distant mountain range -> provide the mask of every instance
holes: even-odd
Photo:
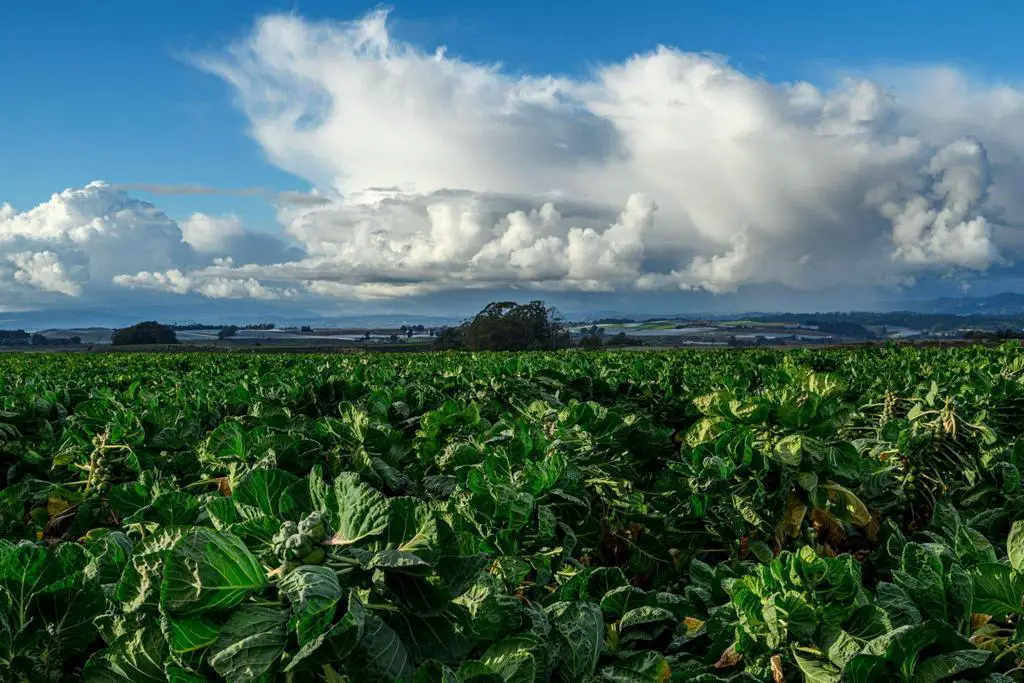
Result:
[[[177,306],[143,307],[126,307],[114,310],[79,308],[8,312],[0,312],[0,329],[81,329],[91,327],[123,327],[144,320],[155,320],[167,323],[186,324],[195,322],[217,325],[263,323],[273,323],[279,327],[310,325],[317,328],[340,327],[358,328],[395,327],[405,324],[432,327],[457,323],[473,315],[474,311],[467,311],[465,315],[437,315],[355,312],[344,315],[296,310],[291,304],[258,304],[240,301],[227,302],[211,302],[203,308],[201,315]],[[949,297],[920,301],[895,301],[861,312],[905,312],[932,315],[1011,317],[1024,316],[1024,293],[1007,292],[983,297]],[[786,313],[783,309],[739,313],[666,311],[660,314],[642,314],[620,310],[581,309],[565,311],[565,319],[579,322],[603,319],[630,319],[639,321],[657,319],[734,319]],[[820,313],[831,312],[824,308]]]
[[[1024,315],[1024,294],[1012,292],[1005,292],[1000,294],[984,297],[964,297],[960,298],[948,297],[901,306],[894,306],[894,310],[904,310],[917,313],[940,314],[967,315],[1012,316]]]
[[[181,309],[129,308],[116,311],[83,309],[74,311],[69,309],[8,312],[0,312],[0,329],[23,329],[32,331],[44,329],[60,329],[115,328],[128,326],[144,320],[154,320],[170,324],[185,324],[198,323],[214,325],[272,323],[278,327],[296,327],[307,325],[319,328],[346,327],[353,328],[398,327],[402,325],[420,325],[435,327],[459,322],[459,319],[448,316],[389,314],[318,315],[284,310],[248,309],[240,306],[233,309],[206,310],[204,315],[186,315]]]
[[[1024,316],[1024,293],[1005,292],[996,295],[981,297],[949,297],[920,301],[896,301],[861,312],[879,313],[884,312],[906,312],[925,315],[943,315],[1007,317]],[[669,313],[654,315],[648,314],[638,315],[621,311],[603,310],[584,313],[574,313],[571,317],[576,320],[618,319],[651,320],[668,319],[723,320],[753,318],[794,312],[785,310],[761,311],[754,310],[737,313],[707,312],[701,313]],[[846,312],[827,309],[822,309],[819,313]]]

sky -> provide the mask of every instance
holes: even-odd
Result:
[[[1016,47],[1024,4],[1007,2],[804,2],[576,3],[407,2],[386,6],[323,1],[261,2],[41,2],[0,6],[0,267],[0,311],[167,311],[179,320],[268,311],[315,315],[373,312],[471,313],[493,298],[544,299],[571,310],[662,312],[871,308],[903,300],[1021,290],[1024,218],[1024,55]]]

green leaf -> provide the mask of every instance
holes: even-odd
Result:
[[[936,683],[947,680],[957,674],[986,665],[993,653],[978,649],[970,649],[953,652],[940,653],[921,662],[914,668],[913,683]]]
[[[806,656],[797,648],[793,648],[793,655],[798,667],[803,675],[806,683],[839,683],[841,676],[841,670],[831,662],[817,658]]]
[[[414,672],[412,661],[404,645],[397,634],[385,622],[375,615],[367,614],[365,618],[365,624],[362,634],[346,661],[346,669],[357,679],[388,681],[397,681],[410,679]]]
[[[232,607],[242,602],[251,592],[266,586],[266,576],[262,567],[240,539],[228,532],[217,532],[204,528],[195,528],[176,542],[166,562],[161,590],[161,606],[168,615],[184,616]]]
[[[289,504],[288,515],[283,514],[282,508],[286,493],[301,480],[294,475],[281,469],[254,469],[247,473],[235,486],[232,490],[232,498],[237,502],[257,508],[267,515],[282,520],[297,520],[295,514],[298,510]]]
[[[151,491],[143,484],[136,482],[114,485],[108,495],[108,502],[111,508],[115,512],[123,519],[127,519],[149,505],[151,498]]]
[[[219,637],[210,650],[209,664],[221,675],[231,682],[244,683],[258,679],[270,670],[285,649],[287,637],[288,612],[275,607],[249,604],[234,612],[222,628]]]
[[[377,552],[366,565],[367,569],[383,569],[402,572],[419,576],[425,576],[432,571],[431,565],[416,555],[393,549]]]
[[[27,541],[22,541],[16,544],[9,544],[0,547],[0,588],[6,589],[10,599],[11,615],[16,624],[23,625],[29,620],[32,600],[36,592],[61,577],[60,568],[46,548]]]
[[[970,573],[974,586],[974,611],[995,617],[1019,613],[1024,603],[1024,577],[1013,570],[1009,566],[999,563],[986,563],[972,567]]]
[[[219,635],[220,628],[204,616],[187,617],[179,619],[173,619],[163,616],[161,620],[161,629],[168,644],[172,657],[181,665],[193,671],[200,666],[207,649],[215,642]]]
[[[167,665],[167,683],[207,683],[207,677],[192,673],[176,665]]]
[[[457,677],[458,683],[504,683],[504,678],[481,661],[470,660],[462,663],[457,673]]]
[[[1007,543],[1007,551],[1011,566],[1018,572],[1024,572],[1024,520],[1017,520],[1012,524]]]
[[[841,680],[845,683],[887,683],[893,680],[903,680],[890,671],[885,658],[877,655],[862,654],[855,657],[843,668]]]
[[[207,678],[191,672],[180,666],[171,664],[166,667],[166,677],[167,683],[207,683]]]
[[[196,496],[180,491],[169,491],[158,496],[149,505],[125,520],[126,523],[153,522],[163,526],[188,526],[194,524],[199,514],[199,501]]]
[[[168,652],[167,644],[157,625],[151,625],[127,633],[119,638],[107,648],[96,653],[88,661],[84,669],[83,679],[85,683],[165,683],[164,665]]]
[[[895,630],[867,644],[864,651],[875,655],[881,647],[885,647],[885,659],[894,667],[900,670],[908,678],[919,662],[921,652],[929,648],[937,652],[967,650],[973,649],[970,642],[962,636],[949,624],[934,620],[916,626]]]
[[[949,616],[943,567],[941,558],[929,549],[917,543],[911,542],[905,545],[901,561],[901,570],[893,572],[894,580],[913,600],[927,616],[942,621],[948,620]]]
[[[424,615],[411,612],[386,613],[381,617],[398,635],[412,659],[422,661],[433,658],[449,662],[457,662],[465,658],[476,644],[477,636],[473,628],[473,619],[468,608],[458,604],[449,604],[437,613]]]
[[[334,617],[336,604],[345,596],[334,572],[326,567],[311,565],[303,565],[292,570],[279,582],[279,590],[289,601],[296,618],[296,625],[300,645],[325,632],[329,627]]]
[[[118,581],[130,559],[133,547],[132,541],[121,531],[102,529],[90,533],[86,539],[86,548],[93,557],[86,571],[87,576],[102,584],[112,584]]]
[[[162,527],[138,545],[115,588],[114,597],[121,605],[121,609],[126,612],[143,611],[155,611],[159,603],[160,583],[164,565],[171,552],[172,547],[184,534],[186,529],[178,527]]]
[[[346,613],[340,620],[332,625],[327,623],[319,633],[300,634],[300,649],[292,658],[285,670],[287,673],[294,670],[311,669],[332,662],[343,661],[362,638],[365,625],[365,611],[355,594],[350,594]]]
[[[632,585],[615,588],[606,594],[601,600],[600,605],[605,619],[612,621],[618,620],[624,614],[634,607],[644,604],[646,592]]]
[[[782,464],[794,467],[798,467],[803,459],[804,445],[804,436],[793,434],[780,439],[772,452],[773,457]]]
[[[390,499],[390,512],[386,540],[388,547],[403,553],[413,554],[429,565],[435,564],[439,557],[439,534],[435,516],[427,504],[414,498],[399,497]]]
[[[323,503],[331,521],[331,527],[336,531],[328,543],[337,546],[348,546],[384,533],[389,523],[389,507],[387,498],[371,487],[359,481],[358,476],[350,471],[338,476],[334,481]]]
[[[603,641],[604,624],[599,606],[593,603],[581,602],[558,602],[547,608],[546,613],[558,637],[561,655],[556,665],[556,676],[565,681],[579,681],[594,673],[601,650]]]
[[[597,678],[610,683],[666,683],[670,680],[672,673],[668,662],[659,652],[641,652],[621,659],[600,669]]]
[[[259,516],[231,524],[226,530],[239,538],[252,553],[258,557],[270,559],[273,555],[273,538],[280,529],[280,520],[258,512]]]
[[[863,641],[859,640],[844,630],[841,630],[830,643],[827,652],[829,661],[841,668],[847,664],[852,658],[861,653]]]
[[[413,679],[413,683],[462,683],[455,671],[438,661],[428,661],[422,665],[417,670]]]
[[[970,567],[982,563],[993,563],[997,561],[995,551],[991,543],[979,531],[963,525],[957,532],[954,543],[956,554],[963,566]]]
[[[880,582],[876,588],[876,600],[886,613],[895,628],[920,624],[922,620],[920,611],[904,590],[897,585],[886,582]]]
[[[231,461],[246,461],[249,456],[249,446],[245,431],[239,422],[232,420],[226,420],[221,422],[210,435],[199,456],[203,460],[210,461],[216,466],[220,467]]]
[[[947,581],[949,601],[949,611],[950,617],[960,630],[969,628],[971,617],[973,612],[974,588],[969,573],[958,564],[953,564],[947,576]]]
[[[540,649],[542,644],[539,638],[528,634],[517,636],[511,636],[491,645],[479,660],[494,672],[499,674],[506,683],[532,683],[536,680],[538,669],[538,663],[532,651]]]
[[[659,607],[643,606],[631,610],[623,615],[619,623],[620,641],[623,645],[634,646],[639,643],[655,640],[667,634],[671,634],[678,622],[674,614],[665,609]]]
[[[87,578],[84,571],[79,570],[67,575],[62,579],[37,591],[33,598],[33,612],[47,633],[59,644],[63,656],[68,657],[86,649],[97,640],[98,634],[92,619],[106,608],[106,599],[99,585]],[[65,548],[81,551],[81,547],[69,544],[58,549],[58,556]]]
[[[592,572],[587,578],[584,599],[588,598],[594,601],[602,600],[602,597],[615,588],[629,585],[629,582],[621,568],[617,567],[599,567]]]

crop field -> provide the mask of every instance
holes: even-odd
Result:
[[[200,682],[217,681],[480,683],[587,682],[1024,681],[1024,353],[1016,342],[997,347],[652,352],[374,355],[112,354],[6,354],[0,363],[0,681]]]

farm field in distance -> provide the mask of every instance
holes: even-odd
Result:
[[[439,683],[809,681],[1024,681],[1024,352],[1014,340],[998,346],[643,351],[413,354],[3,354],[0,362],[0,681],[323,681]]]

